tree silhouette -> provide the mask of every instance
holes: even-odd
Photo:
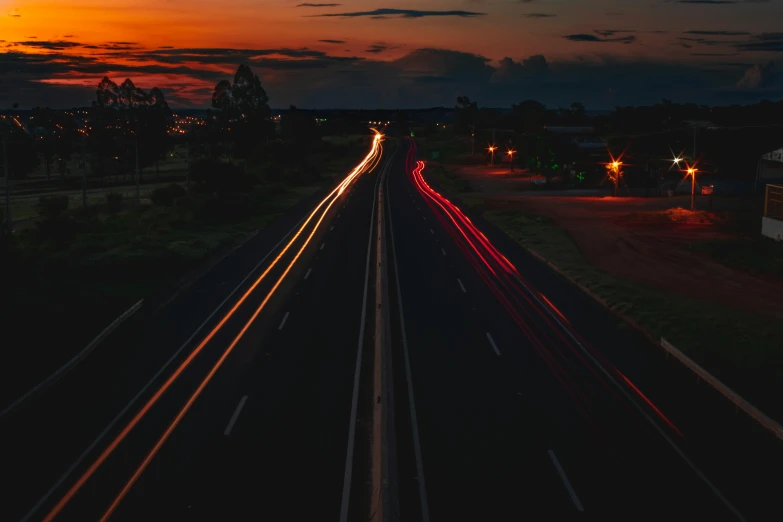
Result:
[[[274,124],[271,120],[271,110],[268,104],[268,97],[261,84],[259,77],[253,74],[251,69],[246,65],[242,64],[238,68],[232,83],[226,80],[218,82],[212,95],[212,107],[218,110],[220,121],[225,137],[235,145],[237,154],[243,157],[247,158],[254,147],[263,143],[274,134]]]
[[[165,154],[169,144],[167,126],[171,113],[162,91],[156,87],[147,92],[137,86],[128,78],[119,86],[107,77],[104,77],[97,87],[95,106],[97,125],[90,137],[93,153],[97,160],[96,170],[103,176],[107,162],[112,162],[111,158],[122,158],[127,170],[135,168],[136,147],[138,146],[139,163],[142,169],[157,163]]]

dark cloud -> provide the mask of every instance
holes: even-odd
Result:
[[[18,18],[22,16],[20,14],[12,13],[7,15],[10,17],[16,17]]]
[[[76,42],[62,41],[32,41],[14,42],[18,46],[32,47],[51,50],[62,50],[75,47],[80,47],[82,44]]]
[[[160,46],[157,48],[162,49],[174,49],[174,47],[172,46]]]
[[[134,53],[125,57],[141,61],[152,61],[168,64],[237,64],[244,63],[261,67],[286,69],[322,67],[331,62],[351,62],[362,61],[360,57],[333,56],[323,51],[304,48],[296,49],[285,48],[269,49],[194,48],[185,48],[181,49],[159,49],[154,51]],[[285,58],[276,58],[275,55]]]
[[[486,13],[473,12],[457,10],[439,11],[432,11],[405,9],[379,8],[372,11],[364,11],[320,14],[316,15],[309,15],[316,17],[369,17],[379,19],[384,19],[393,17],[406,18],[439,17],[445,16],[470,17],[484,16]]]
[[[602,38],[598,36],[590,34],[573,34],[562,36],[566,39],[577,42],[609,42],[629,44],[636,41],[636,37],[632,35],[614,38]]]
[[[63,35],[63,38],[73,38],[76,36],[74,35]]]
[[[498,66],[490,79],[491,83],[502,84],[521,82],[546,75],[549,69],[549,65],[546,59],[543,55],[534,55],[519,62],[515,62],[513,59],[506,57],[500,60]]]
[[[712,46],[719,45],[728,45],[731,43],[730,41],[709,39],[700,37],[678,37],[678,40],[686,42],[691,42],[697,44]]]
[[[736,52],[735,54],[729,53],[691,53],[691,56],[710,57],[721,57],[736,56]]]
[[[783,52],[783,33],[778,32],[776,33],[762,33],[745,42],[735,43],[734,47],[740,51],[754,51]]]
[[[700,35],[703,36],[749,36],[751,33],[743,31],[727,31],[723,30],[719,31],[695,30],[686,31],[682,34]]]
[[[737,63],[679,64],[592,56],[573,61],[548,61],[542,54],[520,59],[504,58],[497,63],[484,56],[445,49],[416,49],[395,60],[364,59],[357,57],[338,57],[309,49],[211,49],[165,49],[123,52],[121,63],[112,62],[117,56],[108,51],[82,56],[72,55],[73,49],[51,51],[46,54],[6,53],[0,61],[0,106],[9,101],[19,101],[23,106],[46,105],[64,107],[88,105],[94,97],[95,87],[104,74],[120,82],[123,78],[164,74],[170,83],[163,87],[169,101],[176,106],[207,107],[214,83],[232,75],[222,71],[234,69],[238,63],[247,63],[258,73],[275,107],[293,105],[317,108],[401,108],[452,105],[458,95],[468,96],[485,106],[508,106],[526,98],[536,99],[551,107],[566,106],[578,98],[590,108],[610,108],[614,106],[655,103],[663,97],[677,101],[710,104],[750,103],[763,98],[783,97],[783,90],[772,75],[772,67]],[[43,84],[56,78],[80,79],[90,82],[90,88]]]
[[[37,36],[28,36],[25,38],[32,39],[37,39]]]
[[[365,50],[365,52],[377,54],[382,52],[388,49],[388,46],[380,44],[377,44],[369,46],[369,48]]]
[[[415,76],[410,78],[413,82],[417,83],[430,84],[436,84],[455,83],[458,81],[453,78],[441,76],[429,76],[426,75],[422,76]]]
[[[317,41],[324,43],[337,44],[343,44],[347,42],[344,40],[326,39],[322,39]]]
[[[529,13],[523,15],[524,17],[529,18],[537,19],[544,18],[556,17],[556,15],[555,14],[547,13]]]
[[[313,7],[315,8],[320,7],[333,7],[340,6],[343,4],[337,3],[302,3],[295,6],[296,7]]]
[[[615,29],[610,29],[606,30],[594,30],[594,33],[604,37],[609,37],[621,33],[634,33],[638,32],[635,30],[623,29],[619,30]]]

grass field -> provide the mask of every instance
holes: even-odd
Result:
[[[521,245],[534,251],[549,260],[567,274],[607,302],[614,309],[632,319],[656,338],[664,337],[719,378],[726,379],[729,386],[736,385],[741,392],[753,385],[747,382],[758,379],[767,380],[759,384],[767,390],[775,388],[783,377],[783,323],[773,319],[714,305],[708,302],[686,298],[614,277],[610,274],[591,265],[583,256],[567,232],[546,218],[510,211],[489,211],[483,216],[497,226]]]
[[[210,259],[229,249],[251,233],[264,228],[280,215],[348,173],[367,152],[366,137],[357,137],[321,152],[315,177],[285,183],[266,180],[260,175],[258,184],[242,193],[212,194],[193,184],[194,190],[168,206],[146,203],[138,208],[128,203],[135,197],[135,186],[108,187],[89,193],[90,214],[82,212],[82,196],[79,190],[62,190],[51,193],[69,196],[69,209],[64,216],[40,220],[20,226],[0,256],[1,273],[14,275],[3,284],[3,298],[0,302],[0,326],[6,339],[23,339],[24,349],[15,349],[19,342],[9,343],[6,373],[0,372],[0,396],[12,392],[4,388],[27,378],[30,385],[53,370],[132,304],[142,298],[154,303],[158,298],[164,299],[179,287],[184,277],[194,274]],[[14,198],[13,218],[34,216],[37,212],[39,195]],[[155,176],[146,174],[149,184],[140,186],[142,199],[156,188],[170,183],[154,183]],[[124,204],[113,208],[107,205],[105,192],[123,193]],[[31,329],[29,325],[44,318],[48,327]],[[51,342],[52,332],[58,332],[57,342]]]
[[[726,266],[764,278],[783,279],[783,242],[778,242],[766,237],[756,237],[754,238],[741,238],[730,240],[700,241],[692,244],[691,249],[704,255]]]

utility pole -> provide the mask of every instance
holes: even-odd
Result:
[[[7,232],[10,237],[13,229],[10,202],[10,173],[8,165],[7,142],[7,134],[4,133],[3,140],[4,175],[5,179],[5,207]]]
[[[85,147],[84,143],[82,143],[80,157],[81,161],[82,177],[82,185],[83,207],[87,209],[87,186],[86,163],[85,155],[84,151]]]
[[[135,171],[136,179],[136,203],[137,207],[140,206],[140,173],[139,150],[138,139],[136,142],[136,167]]]

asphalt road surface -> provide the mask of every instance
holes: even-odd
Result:
[[[366,520],[368,424],[362,408],[373,402],[359,361],[375,334],[371,322],[374,268],[385,263],[388,277],[396,475],[399,504],[396,520],[777,520],[776,494],[781,490],[781,445],[634,332],[618,327],[617,321],[480,218],[466,216],[430,186],[413,141],[388,139],[366,170],[303,226],[319,199],[308,202],[227,259],[160,314],[113,337],[111,353],[104,347],[53,389],[20,412],[3,419],[0,476],[14,486],[2,505],[2,520]],[[372,226],[380,216],[384,225],[385,256],[374,257],[371,246],[379,239]]]

